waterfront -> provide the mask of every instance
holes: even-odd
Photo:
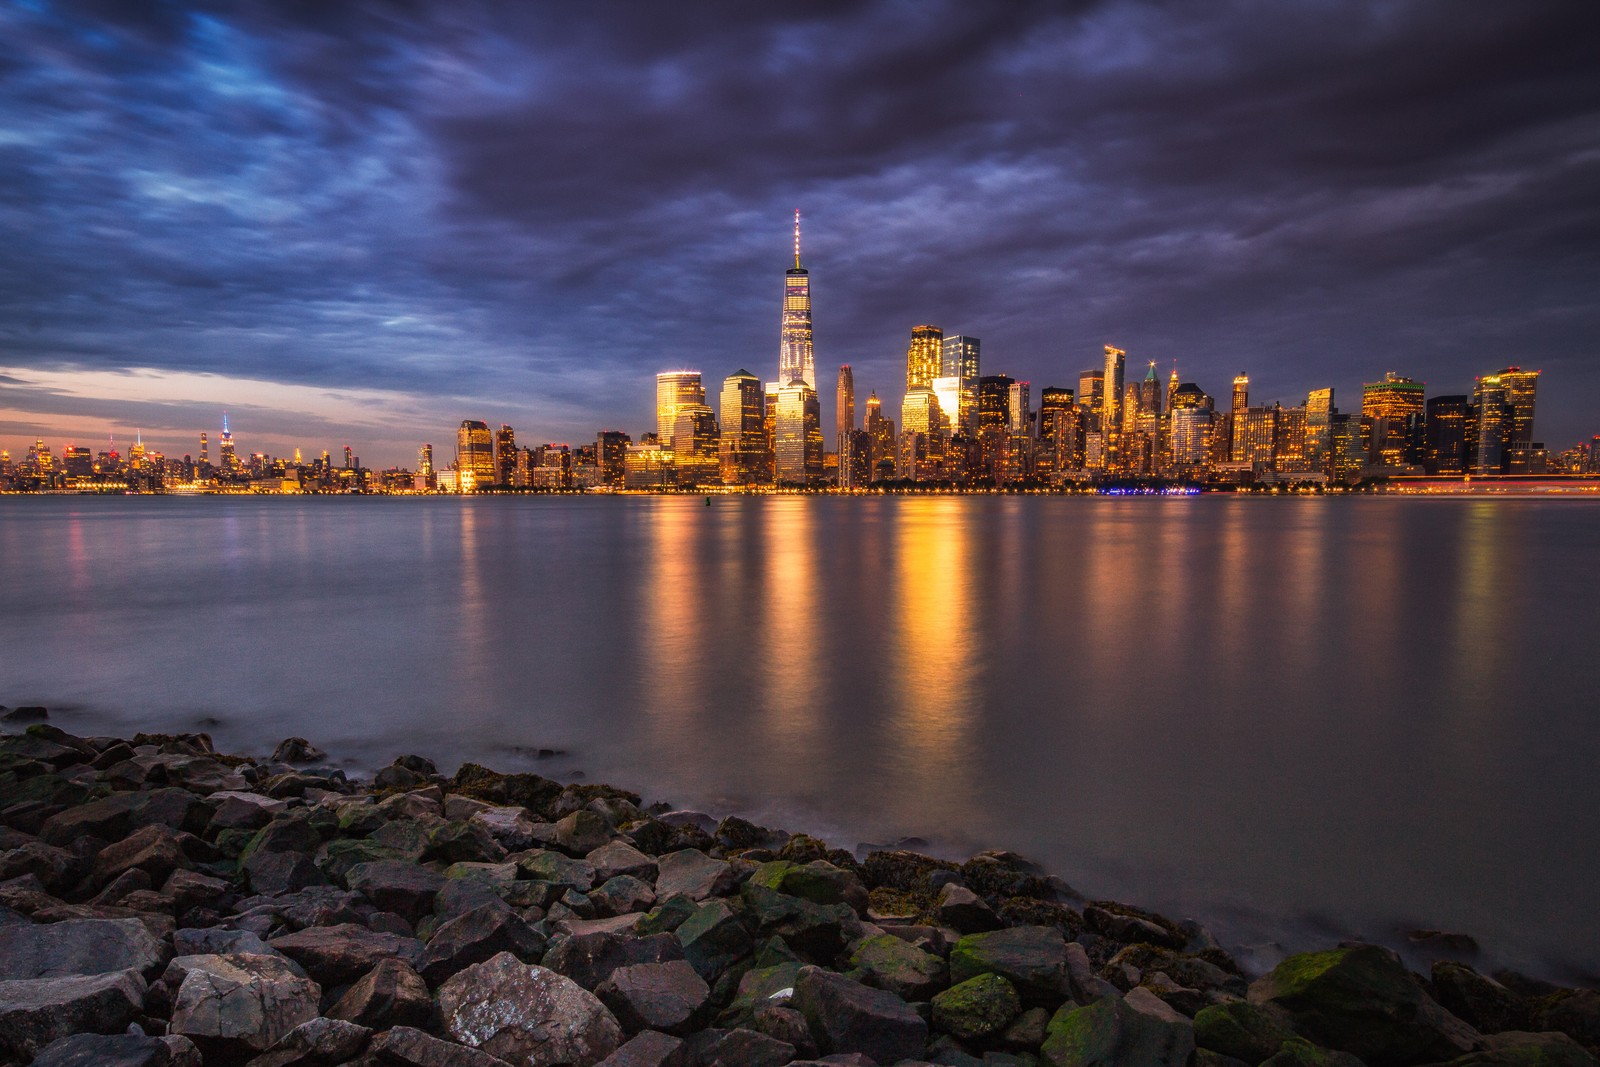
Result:
[[[1594,550],[1600,506],[1580,501],[1367,499],[727,498],[655,498],[342,500],[24,499],[0,500],[0,702],[50,704],[54,723],[78,734],[206,726],[224,748],[266,753],[281,736],[301,734],[368,771],[403,751],[624,782],[679,803],[822,832],[846,844],[918,835],[940,852],[1007,846],[1036,857],[1083,890],[1198,915],[1244,942],[1357,933],[1383,937],[1402,924],[1468,930],[1506,962],[1595,968],[1600,783],[1595,776]]]

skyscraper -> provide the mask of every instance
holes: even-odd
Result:
[[[1230,413],[1239,414],[1245,412],[1248,406],[1249,379],[1247,374],[1242,372],[1233,379],[1232,398]]]
[[[760,484],[770,480],[772,466],[764,434],[765,399],[762,381],[748,371],[741,369],[725,378],[720,395],[721,449],[721,477],[725,484]]]
[[[417,474],[426,477],[430,476],[434,473],[433,460],[433,451],[431,443],[424,443],[418,449],[418,467]]]
[[[1026,434],[1031,432],[1032,415],[1031,406],[1031,383],[1027,381],[1012,382],[1009,390],[1008,401],[1008,427],[1011,432]]]
[[[869,480],[876,481],[895,477],[896,454],[894,421],[882,415],[880,400],[874,390],[867,399],[864,428],[870,439]]]
[[[778,383],[781,388],[798,379],[815,391],[816,383],[814,364],[811,302],[808,271],[801,265],[800,212],[796,210],[794,218],[794,265],[786,271],[783,309],[781,323],[781,338]]]
[[[1422,462],[1425,385],[1393,372],[1388,372],[1382,381],[1365,384],[1363,388],[1361,427],[1369,463],[1379,466],[1400,466]]]
[[[209,467],[208,434],[201,432],[200,437],[199,461],[201,468]]]
[[[815,389],[799,379],[778,389],[775,425],[776,480],[781,484],[810,484],[821,478],[823,469],[823,447],[819,401]]]
[[[1105,359],[1102,386],[1101,432],[1103,436],[1102,464],[1108,469],[1115,469],[1120,463],[1120,439],[1123,427],[1123,399],[1125,364],[1125,351],[1108,344],[1104,348]]]
[[[1332,417],[1335,412],[1334,403],[1334,388],[1329,387],[1309,391],[1305,405],[1306,411],[1306,463],[1309,471],[1330,474]]]
[[[222,418],[222,431],[219,437],[219,457],[221,465],[224,469],[230,472],[236,471],[239,466],[233,439],[229,426],[227,412],[224,410]]]
[[[850,365],[846,364],[839,367],[836,391],[836,448],[843,454],[845,435],[855,428],[855,409],[853,375]]]
[[[495,483],[506,487],[511,484],[516,461],[515,433],[511,426],[503,424],[495,434],[494,442],[495,458]]]
[[[494,476],[493,446],[490,428],[484,421],[464,419],[458,430],[457,453],[457,468],[458,486],[464,493],[492,484]]]
[[[657,397],[656,404],[658,441],[662,449],[669,450],[673,449],[673,435],[677,421],[678,408],[683,405],[704,405],[705,397],[699,370],[662,371],[656,375]]]
[[[1498,375],[1486,375],[1476,380],[1467,429],[1467,467],[1469,474],[1480,475],[1505,473],[1507,466],[1507,444],[1514,428],[1515,410],[1509,400],[1502,378]]]
[[[940,327],[932,325],[920,325],[912,328],[906,359],[906,388],[908,392],[915,389],[931,389],[933,380],[940,376],[943,336]]]
[[[1425,468],[1429,474],[1460,474],[1465,472],[1469,399],[1466,395],[1446,395],[1429,398],[1426,402],[1425,432],[1427,444]]]
[[[1530,473],[1533,468],[1534,439],[1533,428],[1536,390],[1539,371],[1523,371],[1520,367],[1512,366],[1501,370],[1497,376],[1506,394],[1506,401],[1512,409],[1512,420],[1506,444],[1506,466],[1508,473],[1517,474]]]
[[[954,377],[959,379],[959,401],[957,409],[945,412],[959,432],[975,436],[977,423],[977,385],[980,374],[980,338],[957,334],[942,339],[940,377]]]

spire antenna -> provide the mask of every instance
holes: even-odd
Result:
[[[801,241],[800,218],[800,211],[797,207],[795,211],[794,234],[795,269],[801,268]]]

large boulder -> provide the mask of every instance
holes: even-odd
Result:
[[[9,1056],[24,1060],[56,1040],[77,1033],[121,1032],[141,1009],[147,986],[137,970],[130,969],[102,974],[0,981],[0,1059]]]
[[[435,1037],[409,1026],[397,1026],[392,1029],[375,1035],[369,1044],[369,1053],[378,1064],[402,1067],[507,1067],[506,1061],[479,1050]]]
[[[947,983],[947,967],[943,959],[925,951],[892,934],[880,934],[864,938],[856,944],[849,958],[852,976],[909,1001],[927,1000]]]
[[[589,862],[547,850],[530,850],[514,857],[519,872],[527,878],[547,883],[559,889],[571,889],[581,893],[588,892],[594,885],[596,877],[595,868]]]
[[[1441,959],[1433,964],[1431,974],[1433,995],[1441,1006],[1483,1033],[1495,1033],[1517,1029],[1527,1014],[1525,998],[1489,976],[1482,975],[1466,964]]]
[[[713,897],[726,896],[736,888],[738,879],[732,867],[723,861],[712,858],[697,850],[685,849],[659,857],[655,892],[661,900],[680,893],[698,902]]]
[[[700,906],[695,913],[679,925],[675,933],[685,956],[699,974],[709,982],[714,981],[730,966],[751,952],[753,941],[731,906],[724,900],[712,900]]]
[[[603,882],[617,876],[629,876],[653,883],[657,876],[658,864],[656,860],[624,841],[616,840],[607,843],[587,854],[585,858],[595,869],[597,879]]]
[[[1065,1005],[1050,1020],[1040,1055],[1052,1067],[1185,1067],[1195,1047],[1193,1026],[1187,1020],[1176,1021],[1142,1010],[1121,997],[1109,996],[1087,1006]]]
[[[622,1030],[614,1016],[595,996],[576,983],[544,967],[524,964],[509,953],[502,953],[483,963],[471,966],[448,979],[438,991],[437,1000],[444,1030],[456,1041],[511,1062],[532,1067],[563,1065],[590,1067],[615,1051],[622,1041]]]
[[[152,1037],[141,1034],[76,1034],[56,1041],[42,1049],[32,1062],[32,1067],[178,1067],[184,1061],[174,1047],[184,1047],[195,1067],[199,1065],[199,1054],[185,1039]]]
[[[1277,1053],[1286,1041],[1295,1035],[1283,1011],[1246,1001],[1234,1001],[1202,1008],[1193,1018],[1197,1046],[1252,1064],[1258,1064]]]
[[[371,970],[381,959],[399,959],[415,967],[423,951],[423,945],[415,939],[372,930],[363,925],[343,923],[337,925],[311,927],[268,941],[269,948],[297,962],[318,983],[330,987],[349,983]]]
[[[171,956],[164,943],[156,939],[142,922],[135,919],[80,919],[47,924],[0,924],[0,981],[99,974],[134,969],[147,978],[153,978]]]
[[[1448,1067],[1600,1067],[1600,1060],[1566,1034],[1508,1031],[1484,1037],[1481,1049],[1449,1062]]]
[[[805,898],[788,894],[748,881],[740,888],[739,899],[744,914],[762,937],[779,936],[796,952],[819,962],[830,962],[860,926],[854,910],[846,904],[819,904]]]
[[[963,934],[977,933],[995,930],[1005,925],[984,900],[966,887],[956,883],[947,883],[941,889],[931,912],[939,923],[952,928]]]
[[[1294,1030],[1322,1046],[1351,1053],[1374,1067],[1392,1067],[1449,1060],[1470,1052],[1479,1039],[1478,1032],[1437,1004],[1412,977],[1394,952],[1374,945],[1353,945],[1332,950],[1291,956],[1250,986],[1249,998],[1253,1003],[1273,1005],[1288,1012]]]
[[[653,1031],[644,1031],[630,1039],[600,1063],[597,1067],[688,1067],[689,1062],[686,1047],[682,1039]]]
[[[339,1064],[354,1058],[366,1045],[371,1033],[369,1028],[348,1021],[319,1017],[301,1024],[282,1037],[265,1053],[251,1060],[247,1067],[291,1067],[297,1065]]]
[[[438,927],[429,941],[417,968],[423,979],[431,985],[436,985],[467,966],[485,961],[502,952],[509,952],[523,962],[536,963],[542,957],[546,945],[545,938],[531,928],[503,902],[495,900],[472,909]]]
[[[1066,943],[1059,929],[1052,927],[1025,926],[963,936],[952,949],[949,960],[951,982],[960,982],[984,973],[997,974],[1011,982],[1027,1003],[1058,1004],[1068,991]]]
[[[1533,1014],[1538,1029],[1563,1032],[1591,1048],[1600,1048],[1600,990],[1581,989],[1562,991],[1545,999]]]
[[[695,1034],[687,1042],[692,1061],[699,1067],[781,1067],[792,1062],[796,1054],[796,1047],[755,1030],[738,1028],[732,1030],[710,1029]]]
[[[711,989],[687,961],[674,960],[661,963],[642,964],[618,968],[598,987],[597,994],[614,1014],[627,1032],[635,1033],[645,1029],[681,1034],[690,1028],[710,999]]]
[[[565,816],[555,823],[552,833],[554,845],[571,856],[581,857],[600,848],[616,836],[614,829],[604,817],[592,811],[580,810]]]
[[[585,989],[594,990],[620,967],[685,959],[682,945],[674,935],[666,933],[635,937],[613,932],[598,931],[571,935],[555,942],[544,955],[543,965],[576,982]]]
[[[388,860],[359,863],[350,868],[345,877],[347,888],[360,892],[382,910],[395,912],[413,923],[431,912],[435,896],[445,883],[445,877],[438,872],[410,863]]]
[[[1022,1010],[1021,1000],[1011,983],[999,975],[983,974],[960,983],[933,997],[931,1005],[932,1021],[935,1028],[962,1040],[983,1040],[1003,1031]]]
[[[792,1006],[804,1015],[818,1046],[825,1054],[858,1052],[884,1064],[921,1057],[928,1040],[928,1024],[905,1001],[886,991],[873,988],[821,968],[807,966],[800,971],[795,984]]]
[[[370,971],[349,987],[327,1013],[328,1017],[347,1021],[375,1029],[387,1029],[399,1026],[427,1028],[433,1019],[434,1005],[427,986],[415,970],[402,961],[389,959],[378,962]]]
[[[322,988],[283,956],[242,954],[177,957],[169,964],[164,982],[177,988],[168,1032],[189,1037],[204,1051],[217,1050],[236,1055],[245,1050],[264,1051],[298,1025],[317,1017]]]
[[[105,798],[69,808],[46,819],[38,835],[49,844],[65,847],[82,838],[93,837],[108,841],[122,840],[133,830],[146,825],[159,824],[194,833],[203,829],[211,817],[211,808],[197,796],[183,789],[163,788],[153,790],[115,793]]]

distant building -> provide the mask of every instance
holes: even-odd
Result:
[[[720,474],[723,484],[740,485],[764,484],[771,481],[772,461],[768,448],[765,430],[765,392],[760,379],[746,370],[741,369],[724,379],[720,397]]]
[[[458,430],[456,465],[458,487],[460,492],[472,492],[493,484],[495,476],[493,445],[491,431],[486,423],[478,420],[463,420]]]
[[[855,409],[853,373],[850,365],[846,364],[839,366],[836,389],[836,414],[835,437],[836,447],[841,454],[845,451],[845,436],[855,429]]]
[[[514,429],[510,426],[503,423],[494,436],[494,451],[495,483],[499,485],[512,485],[512,477],[516,464],[516,450]]]
[[[957,378],[957,400],[954,406],[944,407],[945,413],[956,431],[974,437],[977,427],[978,382],[981,374],[981,343],[979,338],[959,334],[942,338],[941,346],[940,369],[939,378]]]
[[[614,430],[602,430],[597,433],[595,449],[595,464],[597,468],[597,478],[600,484],[621,487],[625,481],[627,450],[632,438],[626,432]]]
[[[776,480],[781,484],[813,484],[820,481],[823,475],[823,446],[819,401],[815,389],[803,381],[796,379],[778,390],[775,426]]]
[[[1421,463],[1425,446],[1423,428],[1425,401],[1425,385],[1390,371],[1381,381],[1364,384],[1361,420],[1363,441],[1367,450],[1368,465],[1381,467],[1401,467]]]
[[[786,271],[782,316],[778,381],[780,385],[799,380],[815,391],[816,385],[813,345],[812,311],[808,272],[801,264],[800,212],[796,210],[794,220],[794,265]]]
[[[912,328],[906,359],[906,390],[931,389],[934,379],[941,376],[943,334],[940,327],[932,325],[920,325]]]
[[[657,438],[662,448],[669,450],[674,448],[673,436],[679,407],[687,405],[704,405],[705,395],[699,371],[681,370],[657,373],[656,422]]]
[[[1429,398],[1425,406],[1425,425],[1426,447],[1424,463],[1427,473],[1438,475],[1462,474],[1466,471],[1468,410],[1470,406],[1467,395],[1446,395]]]

